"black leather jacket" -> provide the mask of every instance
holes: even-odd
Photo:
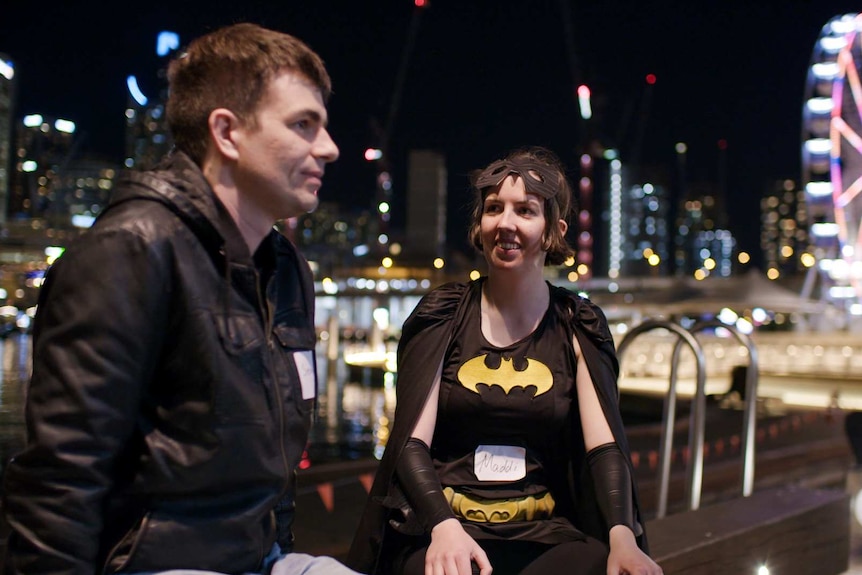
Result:
[[[4,469],[3,510],[11,530],[4,564],[8,573],[88,574],[192,568],[230,573],[256,571],[276,540],[289,546],[296,468],[307,440],[315,388],[313,290],[309,266],[288,240],[274,231],[252,258],[235,225],[215,198],[199,169],[183,154],[173,155],[157,172],[129,174],[95,224],[52,265],[41,293],[34,329],[33,370],[26,410],[28,445]],[[294,357],[311,358],[304,394]]]

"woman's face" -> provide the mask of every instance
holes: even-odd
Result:
[[[542,198],[526,191],[522,178],[516,174],[510,174],[504,179],[496,190],[490,192],[485,198],[480,222],[480,232],[484,256],[490,267],[500,269],[518,269],[524,271],[535,269],[541,273],[546,255],[543,244],[546,223]]]

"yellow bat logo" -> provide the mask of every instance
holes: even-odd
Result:
[[[478,394],[477,384],[483,383],[489,386],[498,385],[508,394],[513,387],[520,387],[525,389],[530,386],[536,386],[535,397],[547,392],[553,387],[553,376],[549,368],[538,360],[525,358],[527,365],[525,369],[520,371],[515,369],[511,358],[503,357],[499,368],[491,369],[486,366],[485,361],[487,354],[471,358],[459,368],[457,376],[461,385]]]

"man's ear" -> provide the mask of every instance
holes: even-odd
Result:
[[[232,160],[236,160],[238,156],[238,151],[235,139],[235,132],[239,127],[239,121],[236,115],[226,108],[216,108],[210,114],[208,120],[208,124],[210,136],[216,148],[220,154]]]

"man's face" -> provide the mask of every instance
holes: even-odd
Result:
[[[240,193],[255,206],[260,215],[274,221],[303,214],[314,210],[319,202],[317,194],[322,184],[325,164],[337,159],[339,151],[326,129],[327,113],[320,91],[302,76],[292,71],[285,71],[277,76],[269,85],[255,115],[257,125],[239,129],[237,135],[238,156],[234,178]]]

